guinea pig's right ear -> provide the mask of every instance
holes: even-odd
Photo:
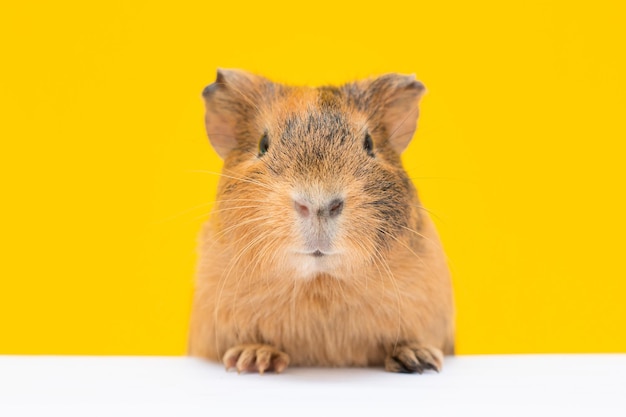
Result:
[[[358,108],[370,114],[371,123],[375,123],[377,127],[382,128],[388,142],[395,151],[401,153],[406,149],[412,138],[417,127],[420,100],[425,91],[424,85],[415,79],[415,75],[406,75],[391,73],[376,78],[350,84],[344,87]]]
[[[206,131],[212,146],[221,158],[225,159],[229,152],[237,146],[237,138],[241,131],[246,130],[246,124],[251,118],[251,113],[257,106],[258,101],[262,96],[263,85],[269,82],[261,77],[243,71],[218,69],[215,82],[204,88],[202,95],[206,105],[205,123]]]

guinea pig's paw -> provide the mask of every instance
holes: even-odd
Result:
[[[236,368],[238,373],[245,372],[257,372],[261,374],[265,372],[270,372],[281,373],[288,366],[290,359],[287,354],[268,345],[258,344],[248,344],[244,345],[239,345],[229,349],[223,356],[223,361],[227,369]]]
[[[400,345],[394,348],[392,352],[385,360],[385,369],[390,372],[403,373],[417,373],[421,374],[426,370],[432,369],[438,372],[442,369],[443,361],[443,354],[439,349],[414,343]]]

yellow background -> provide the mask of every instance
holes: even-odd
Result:
[[[404,159],[426,205],[433,211],[451,261],[456,292],[459,353],[576,352],[626,352],[625,186],[626,99],[624,5],[615,1],[504,1],[320,2],[316,3],[205,1],[194,2],[44,2],[3,4],[1,15],[0,117],[1,171],[0,353],[37,354],[185,354],[194,267],[196,233],[212,202],[217,178],[197,170],[219,170],[221,163],[205,139],[200,91],[214,79],[216,67],[244,68],[282,82],[308,84],[339,83],[386,72],[415,73],[427,86],[418,133]]]

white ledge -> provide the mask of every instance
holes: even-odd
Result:
[[[573,416],[577,415],[626,416],[626,354],[600,355],[509,355],[463,356],[447,358],[442,373],[427,372],[423,375],[389,374],[380,369],[326,369],[290,368],[280,375],[237,374],[233,371],[227,373],[221,365],[183,357],[92,357],[70,356],[0,356],[0,416],[218,416],[282,416],[389,416],[396,412],[419,416]]]

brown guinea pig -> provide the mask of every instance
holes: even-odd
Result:
[[[206,107],[206,128],[211,144],[224,161],[214,210],[201,235],[198,273],[191,317],[189,354],[223,362],[226,367],[249,372],[282,371],[288,366],[383,366],[390,372],[422,372],[427,369],[441,370],[444,354],[454,353],[454,323],[452,288],[446,258],[433,223],[420,203],[416,190],[402,165],[400,156],[415,132],[418,115],[418,103],[425,87],[412,76],[390,74],[337,87],[295,87],[282,85],[243,71],[219,70],[216,81],[203,91]]]

